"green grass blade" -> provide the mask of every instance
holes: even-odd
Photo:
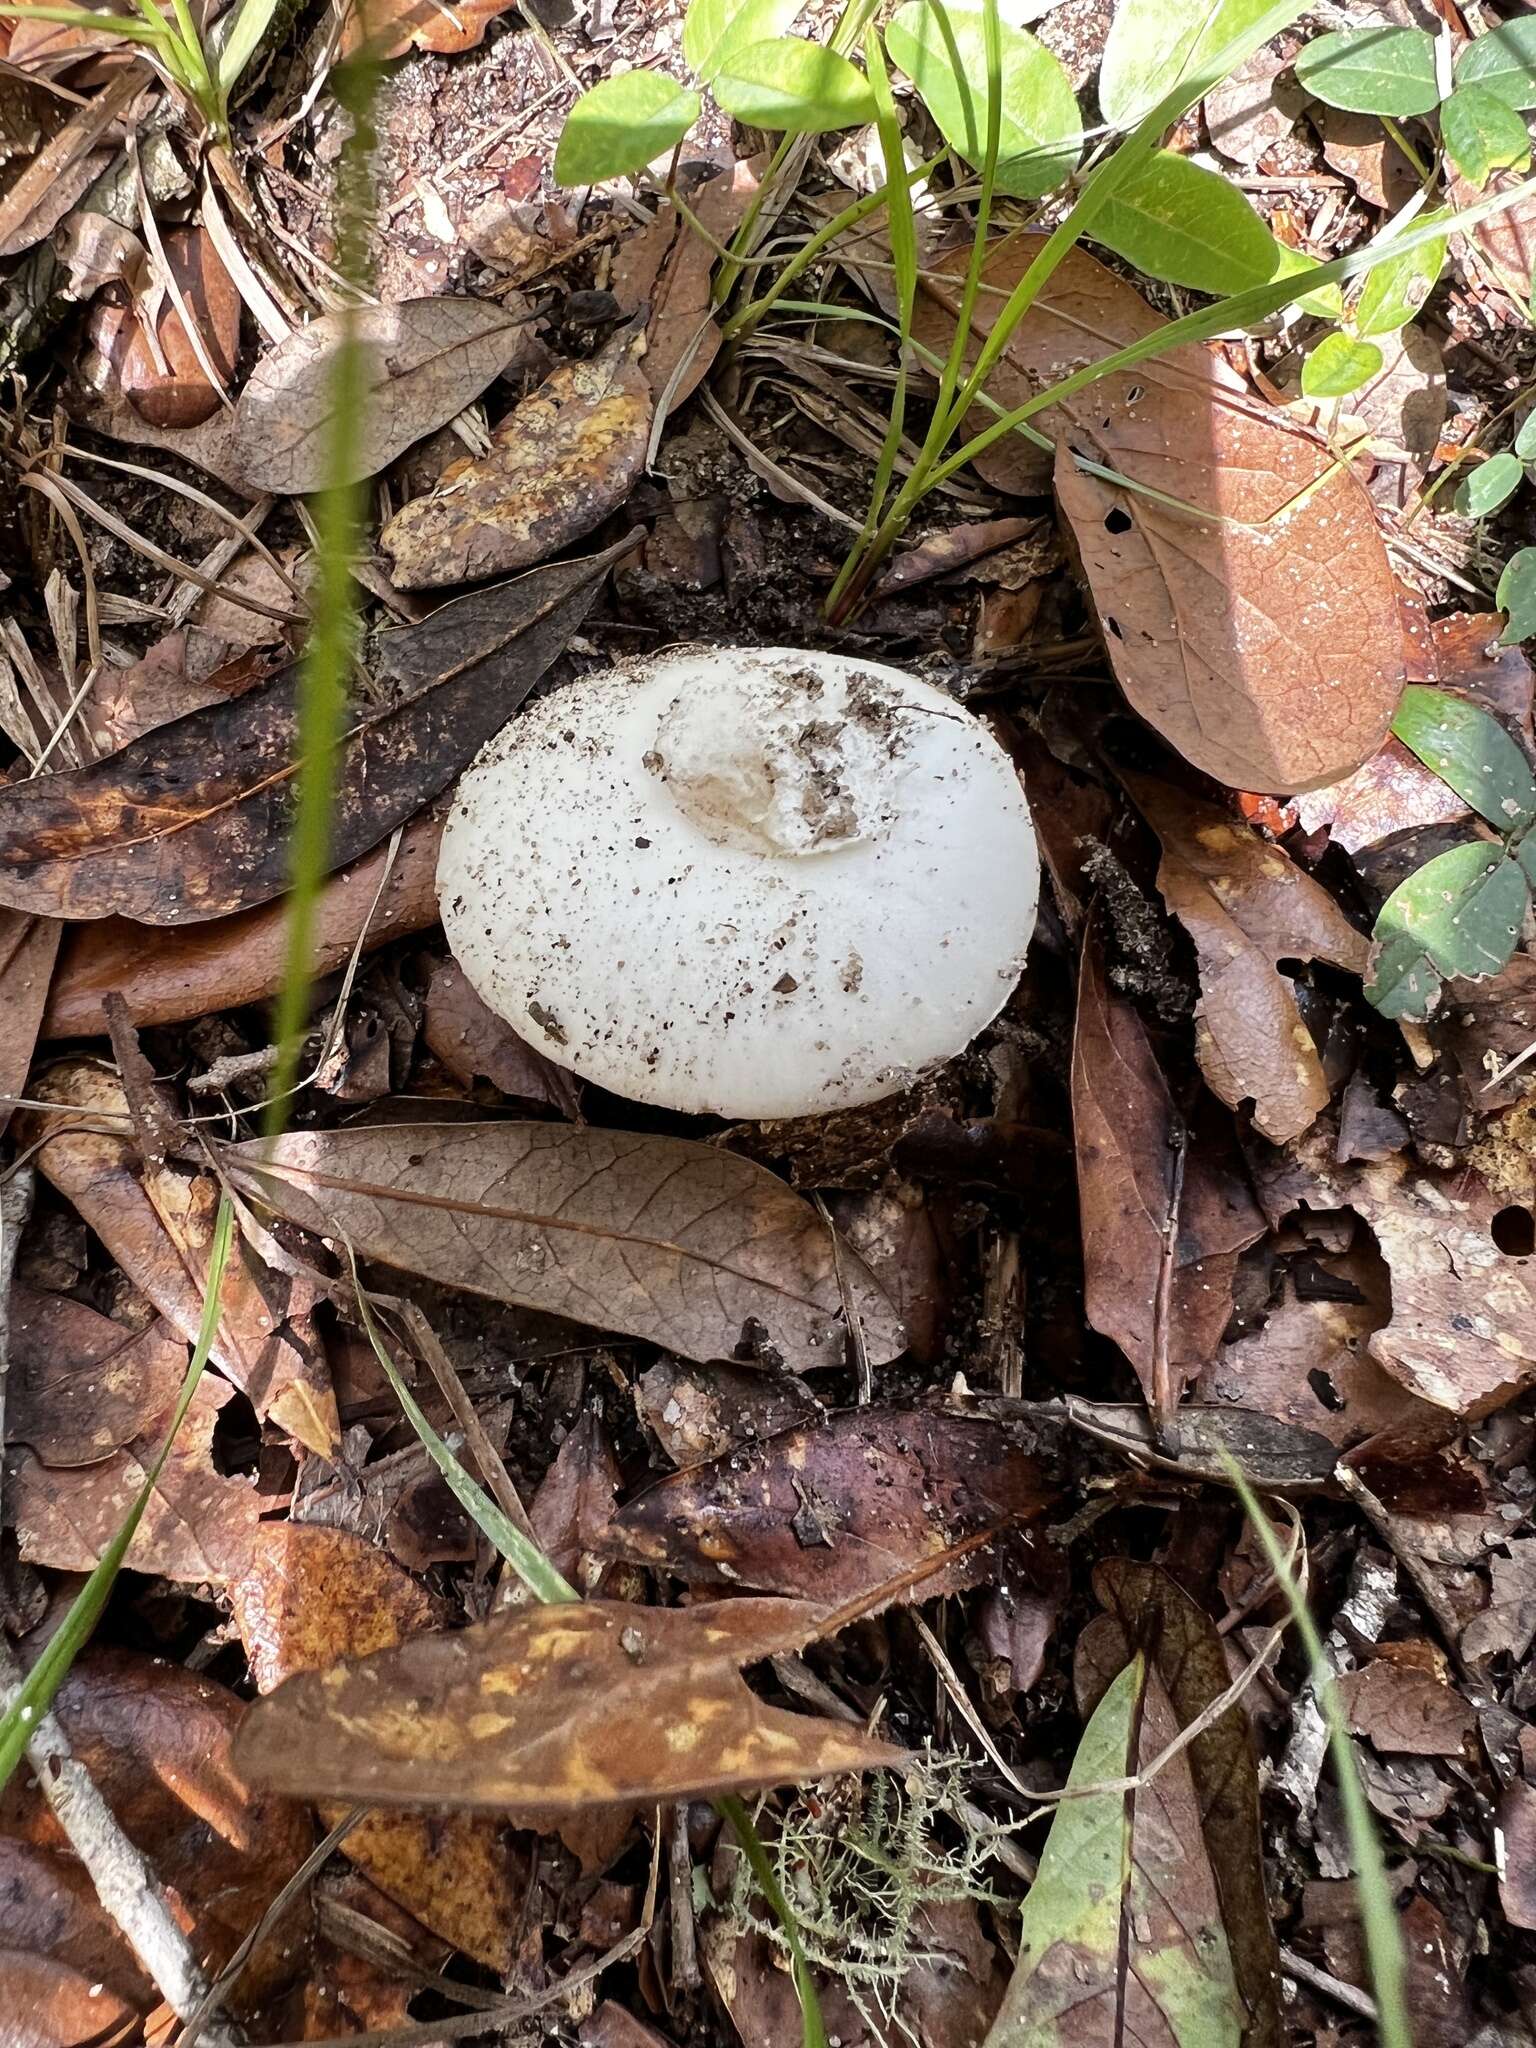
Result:
[[[217,59],[217,88],[225,104],[264,38],[277,11],[279,0],[240,0],[231,28]]]
[[[191,1404],[212,1346],[219,1319],[221,1286],[232,1242],[233,1212],[227,1196],[220,1203],[212,1239],[203,1312],[194,1348],[165,1439],[128,1514],[68,1610],[65,1618],[0,1719],[0,1791],[5,1787],[23,1756],[40,1717],[47,1712],[74,1661],[98,1623]]]
[[[815,1984],[794,1917],[776,1877],[765,1848],[742,1799],[737,1795],[722,1795],[715,1801],[718,1812],[730,1825],[760,1889],[783,1930],[790,1951],[795,1987],[801,2003],[803,2030],[803,2048],[829,2048]]]
[[[39,4],[22,4],[22,0],[6,0],[6,4],[0,4],[0,18],[40,20],[87,31],[109,33],[137,43],[160,45],[171,40],[172,32],[161,18],[155,27],[129,16],[70,7]]]
[[[1318,1631],[1291,1573],[1283,1549],[1243,1472],[1225,1451],[1222,1458],[1287,1601],[1310,1662],[1312,1680],[1328,1731],[1345,1826],[1356,1867],[1364,1946],[1378,2008],[1380,2048],[1414,2048],[1405,1995],[1405,1962],[1394,1904],[1377,1829],[1360,1782],[1354,1751]]]

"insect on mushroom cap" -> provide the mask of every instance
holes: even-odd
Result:
[[[491,741],[465,775],[442,842],[437,885],[448,943],[480,997],[555,1062],[623,1097],[686,1111],[759,1118],[825,1112],[881,1099],[964,1047],[1002,1008],[1021,973],[1038,903],[1038,858],[1027,805],[1011,762],[983,724],[940,690],[889,665],[790,650],[689,647],[587,676],[532,705]]]

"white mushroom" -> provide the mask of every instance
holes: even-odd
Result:
[[[1000,1011],[1020,975],[1037,910],[1038,860],[1027,806],[1011,763],[982,723],[937,689],[887,665],[815,652],[691,647],[587,677],[530,706],[488,745],[464,777],[442,844],[437,885],[449,945],[481,998],[554,1061],[626,1098],[683,1110],[760,1118],[833,1110],[882,1098],[961,1049]]]

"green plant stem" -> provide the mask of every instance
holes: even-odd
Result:
[[[311,1002],[314,908],[328,869],[337,756],[344,723],[357,616],[353,565],[361,530],[362,490],[351,479],[358,473],[365,397],[365,353],[355,333],[356,307],[345,307],[335,316],[342,330],[331,371],[326,470],[336,481],[315,499],[316,567],[311,626],[299,679],[297,792],[291,834],[284,973],[272,1031],[278,1050],[265,1127],[269,1136],[282,1128],[294,1087]],[[354,121],[344,155],[337,212],[343,228],[337,267],[352,281],[362,282],[366,268],[366,194],[374,136],[370,117],[379,67],[357,59],[333,72],[332,89]]]
[[[232,1242],[233,1212],[227,1196],[221,1200],[214,1226],[202,1314],[196,1341],[165,1438],[130,1509],[36,1663],[0,1717],[0,1790],[5,1787],[24,1755],[40,1717],[49,1710],[74,1661],[96,1627],[161,1476],[204,1371],[219,1322],[221,1288]]]
[[[1383,114],[1380,118],[1384,130],[1409,163],[1422,183],[1427,186],[1434,176],[1433,166],[1426,164],[1397,121]]]
[[[1263,1547],[1272,1572],[1287,1601],[1310,1662],[1313,1687],[1326,1724],[1346,1831],[1355,1862],[1364,1942],[1377,2005],[1380,2048],[1414,2048],[1406,2001],[1404,1955],[1379,1838],[1360,1780],[1352,1744],[1319,1633],[1288,1566],[1285,1553],[1247,1479],[1230,1454],[1222,1452],[1224,1464]]]
[[[785,1935],[791,1957],[794,1980],[802,2011],[803,2048],[829,2048],[816,1988],[793,1915],[781,1889],[764,1846],[741,1797],[727,1794],[716,1799],[717,1810],[732,1828],[756,1880]]]

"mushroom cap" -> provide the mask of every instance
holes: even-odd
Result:
[[[964,1047],[1003,1007],[1021,972],[1037,909],[1038,857],[1027,805],[1011,762],[983,724],[941,691],[895,668],[859,659],[793,650],[686,647],[586,677],[530,706],[487,745],[463,778],[442,842],[437,885],[449,946],[482,999],[553,1061],[623,1097],[682,1110],[761,1119],[828,1111],[881,1099]]]

